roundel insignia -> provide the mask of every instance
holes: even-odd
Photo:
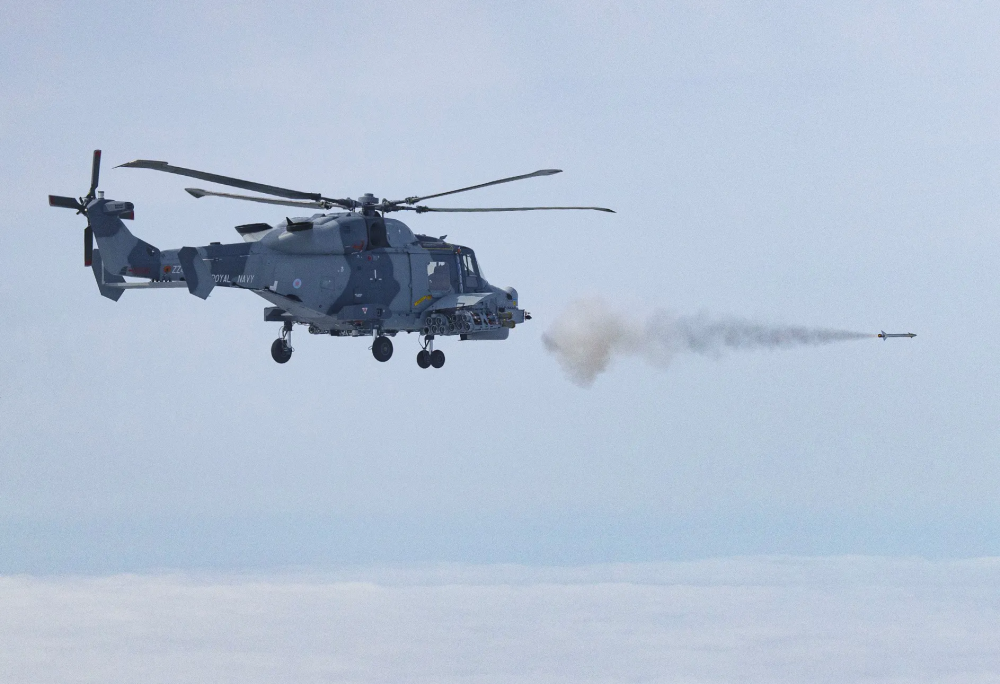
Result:
[[[302,286],[302,281],[300,278],[296,278],[293,282],[292,284],[293,288],[298,289]]]

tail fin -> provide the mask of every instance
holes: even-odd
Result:
[[[107,283],[119,284],[125,282],[124,278],[120,275],[108,273],[104,268],[100,249],[93,250],[92,267],[101,295],[114,301],[118,300],[124,292],[123,288],[113,286]]]
[[[160,266],[160,250],[134,236],[123,223],[122,218],[132,218],[134,214],[134,206],[129,202],[119,202],[97,198],[87,208],[87,215],[102,256],[103,268],[108,274],[120,276],[126,273],[142,277],[155,277]]]
[[[190,293],[203,299],[207,299],[215,284],[210,268],[201,257],[197,249],[193,247],[183,247],[178,252],[178,258],[184,271],[186,283]]]

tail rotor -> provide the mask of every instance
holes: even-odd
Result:
[[[49,195],[49,205],[55,207],[73,209],[87,217],[87,206],[96,198],[100,172],[101,150],[95,150],[93,154],[91,184],[88,194],[84,197],[78,199],[63,196]],[[93,263],[93,231],[88,216],[88,222],[84,232],[84,265],[88,267]]]

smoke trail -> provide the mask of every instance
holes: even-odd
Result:
[[[612,308],[600,299],[575,301],[552,325],[543,336],[545,347],[556,356],[573,381],[582,386],[590,386],[599,374],[606,370],[615,356],[638,356],[658,367],[666,367],[677,353],[690,352],[716,357],[731,349],[771,349],[823,344],[872,337],[871,334],[840,330],[794,326],[770,325],[733,317],[675,316],[658,309],[644,319],[633,312]]]

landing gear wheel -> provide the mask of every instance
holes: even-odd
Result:
[[[375,359],[381,362],[386,362],[391,358],[393,351],[393,346],[391,341],[388,337],[381,335],[375,338],[372,348],[372,352]]]
[[[445,357],[444,353],[440,350],[435,350],[430,353],[430,357],[429,360],[431,365],[435,368],[441,368],[445,363]]]
[[[274,341],[271,346],[271,355],[275,362],[282,364],[290,360],[292,353],[292,349],[287,344],[284,339],[279,338]]]
[[[431,363],[431,353],[426,350],[421,350],[417,355],[417,363],[419,367],[425,369],[430,367]]]

